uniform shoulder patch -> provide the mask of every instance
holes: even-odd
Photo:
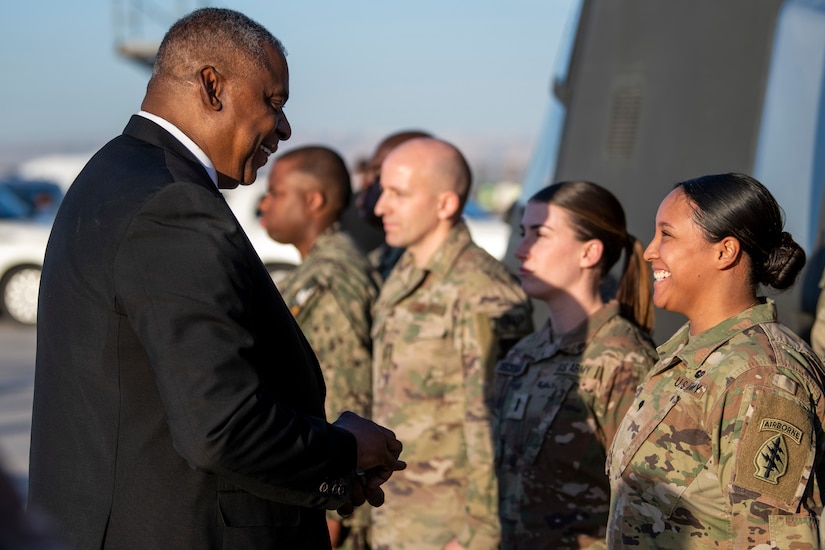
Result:
[[[754,389],[747,412],[736,454],[737,461],[733,492],[747,491],[756,494],[755,499],[791,512],[795,509],[808,483],[815,455],[815,445],[811,415],[801,402],[788,395],[785,391],[768,387]]]

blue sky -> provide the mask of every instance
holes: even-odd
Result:
[[[413,3],[367,1],[301,0],[270,2],[231,0],[208,4],[240,10],[266,26],[287,46],[292,95],[286,110],[293,127],[293,142],[322,141],[347,152],[364,150],[366,154],[382,136],[402,128],[418,126],[459,144],[475,142],[525,148],[537,134],[544,114],[560,35],[568,19],[574,0],[453,1],[421,0]],[[8,3],[0,20],[0,58],[6,79],[0,97],[0,151],[50,151],[98,146],[121,131],[131,113],[137,112],[150,72],[116,55],[114,38],[122,27],[115,24],[115,4],[130,3],[125,0],[30,1]],[[146,36],[159,39],[174,17],[158,28],[145,27]],[[193,0],[173,2],[155,0],[154,5],[181,5],[184,12],[197,5]]]

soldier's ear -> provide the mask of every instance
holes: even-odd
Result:
[[[436,210],[439,220],[450,220],[456,217],[459,211],[460,205],[460,200],[457,193],[450,191],[444,191],[438,195]]]
[[[604,245],[602,241],[598,239],[592,239],[583,243],[581,251],[580,266],[583,268],[588,268],[596,266],[601,259],[604,249]]]
[[[716,243],[713,244],[716,254],[716,259],[719,269],[728,269],[738,264],[741,254],[741,246],[739,240],[735,237],[729,236]]]
[[[327,202],[326,198],[323,193],[317,190],[308,191],[305,196],[305,203],[308,210],[316,212],[322,210],[325,206]]]

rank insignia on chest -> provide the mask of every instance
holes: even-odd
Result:
[[[511,404],[507,407],[506,418],[514,420],[521,420],[524,418],[528,401],[530,397],[529,393],[524,392],[514,393]]]

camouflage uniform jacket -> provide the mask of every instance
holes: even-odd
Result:
[[[530,306],[516,279],[501,264],[472,242],[466,226],[461,222],[454,227],[424,270],[415,267],[412,256],[406,252],[386,281],[374,310],[374,420],[393,429],[405,446],[401,458],[407,462],[407,469],[397,473],[384,485],[387,503],[373,511],[373,549],[438,549],[455,537],[464,547],[477,550],[498,548],[499,527],[488,399],[493,367],[506,349],[532,330]]]
[[[661,358],[636,397],[615,438],[607,464],[612,488],[608,540],[611,547],[704,548],[742,549],[747,548],[818,549],[817,514],[822,505],[822,467],[825,369],[810,348],[797,336],[776,321],[775,305],[770,300],[744,311],[690,339],[688,324],[658,350]]]
[[[320,235],[301,264],[278,285],[285,302],[292,312],[319,360],[327,390],[325,402],[325,413],[332,422],[342,411],[349,410],[369,419],[371,412],[371,309],[379,292],[380,278],[348,235],[340,230],[337,223]],[[364,543],[364,533],[369,523],[369,510],[361,508],[343,523],[353,531],[346,542],[348,548],[362,548]],[[342,519],[335,511],[328,511],[327,518],[338,520]]]
[[[301,327],[317,356],[322,369],[327,390],[325,405],[327,417],[332,421],[343,411],[350,410],[369,419],[371,411],[371,309],[379,293],[380,279],[350,238],[335,224],[319,236],[314,245],[301,264],[278,285],[282,296]]]
[[[495,419],[496,467],[499,483],[499,510],[502,527],[502,548],[526,550],[580,548],[604,545],[609,505],[609,485],[605,470],[606,453],[621,421],[633,400],[637,387],[657,360],[653,343],[638,326],[620,316],[618,302],[609,302],[574,330],[555,339],[549,322],[516,345],[497,366],[493,410]]]

